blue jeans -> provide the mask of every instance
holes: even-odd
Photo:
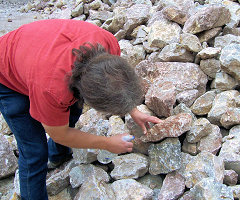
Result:
[[[62,159],[71,152],[71,149],[56,143],[51,139],[47,142],[45,131],[41,123],[32,118],[29,113],[29,109],[30,105],[28,96],[23,95],[12,90],[1,84],[0,85],[0,110],[5,119],[14,135],[17,141],[19,153],[18,166],[19,164],[19,174],[21,198],[23,200],[47,200],[48,198],[46,187],[46,182],[47,166],[48,158],[52,161],[58,161]],[[70,107],[70,114],[69,125],[73,127],[79,118],[82,110],[77,107],[77,104]]]

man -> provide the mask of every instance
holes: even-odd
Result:
[[[123,115],[129,112],[136,123],[140,125],[145,133],[147,122],[160,123],[158,118],[146,115],[137,110],[136,106],[141,102],[142,96],[138,78],[133,69],[125,60],[120,57],[120,49],[117,41],[111,33],[87,22],[72,20],[54,19],[56,20],[44,20],[24,25],[18,29],[0,37],[0,109],[17,141],[19,152],[19,170],[21,198],[29,200],[48,200],[46,188],[47,163],[48,159],[53,163],[59,163],[71,155],[70,147],[75,148],[83,148],[104,149],[118,154],[132,151],[133,143],[122,140],[123,134],[110,137],[98,136],[78,130],[73,128],[81,113],[81,109],[76,105],[84,101],[97,110],[112,114]],[[51,138],[47,144],[45,132],[49,134]]]

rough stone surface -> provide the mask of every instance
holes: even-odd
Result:
[[[139,178],[138,180],[137,178],[137,181],[144,185],[145,185],[150,188],[153,189],[161,189],[163,182],[163,178],[159,175],[154,175],[148,174],[144,176]]]
[[[84,183],[81,187],[79,191],[75,197],[74,200],[80,200],[93,199],[110,200],[108,199],[115,200],[116,200],[115,195],[111,187],[111,185],[107,184],[103,181],[100,181],[94,178],[92,179],[90,179]]]
[[[149,108],[157,114],[155,115],[168,117],[171,116],[173,113],[173,105],[175,104],[176,98],[176,94],[175,90],[176,88],[173,84],[172,82],[168,82],[157,81],[157,82],[152,84],[148,90],[146,95],[145,96],[145,102],[148,107]]]
[[[127,200],[131,199],[132,200],[152,200],[153,190],[142,184],[138,182],[133,179],[122,179],[124,180],[120,180],[116,181],[111,185],[113,190],[115,194],[116,199]]]
[[[166,174],[173,171],[180,169],[181,165],[181,145],[178,138],[167,138],[162,142],[158,144],[152,144],[149,148],[149,154],[150,160],[149,173],[153,175],[162,174]]]
[[[199,41],[202,43],[205,42],[207,42],[212,39],[219,35],[220,31],[221,33],[222,28],[221,27],[218,27],[208,30],[202,32],[198,34]]]
[[[222,136],[220,128],[216,125],[211,124],[210,133],[206,136],[200,139],[200,140],[197,145],[197,149],[199,153],[200,152],[206,151],[211,153],[215,155],[217,155],[217,154],[222,146]]]
[[[224,165],[226,170],[234,170],[239,176],[240,172],[240,160],[239,151],[240,141],[239,134],[230,134],[230,135],[223,138],[224,139],[223,142],[222,147],[218,156],[224,160]],[[240,180],[239,177],[238,175],[238,180]]]
[[[185,181],[183,176],[182,176],[177,172],[174,172],[167,174],[163,182],[163,185],[161,189],[160,193],[158,197],[158,199],[169,199],[176,200],[184,193],[185,187]]]
[[[93,179],[95,176],[98,181],[100,181],[109,182],[110,178],[108,174],[103,169],[93,166],[95,165],[90,164],[86,164],[86,165],[83,164],[72,168],[70,172],[69,171],[70,183],[72,187],[73,188],[77,188],[81,186],[82,184],[90,179]]]
[[[187,90],[196,89],[200,92],[198,92],[198,96],[200,96],[207,91],[206,90],[207,77],[202,71],[197,64],[192,63],[170,62],[158,62],[152,63],[148,60],[145,60],[140,63],[136,66],[136,70],[139,75],[144,79],[145,79],[150,83],[148,84],[153,83],[157,81],[167,82],[171,82],[175,85],[177,94],[181,92]]]
[[[183,142],[182,148],[182,152],[188,153],[194,156],[197,155],[198,151],[197,150],[197,143],[189,143],[186,138],[185,138]]]
[[[163,9],[163,13],[166,18],[179,24],[184,25],[185,21],[186,23],[187,17],[187,13],[185,11],[181,10],[178,8],[174,6],[168,6]]]
[[[172,116],[164,120],[160,123],[155,125],[149,130],[147,135],[142,136],[140,139],[145,142],[149,142],[150,141],[154,142],[159,141],[167,137],[177,137],[181,135],[190,129],[192,122],[192,117],[190,114],[184,113],[180,113],[180,114]]]
[[[199,52],[203,49],[202,48],[201,44],[197,36],[194,35],[189,33],[182,33],[180,36],[180,42],[179,40],[180,44],[181,44],[188,50],[194,52]]]
[[[223,91],[235,89],[238,85],[238,81],[231,76],[224,72],[217,72],[215,76],[215,78],[212,82],[211,84],[211,88],[221,90]]]
[[[228,128],[228,129],[235,125],[236,125],[240,124],[240,108],[230,108],[221,116],[220,123],[221,123],[223,127]]]
[[[237,184],[238,178],[238,174],[233,170],[225,170],[224,174],[224,178],[223,182],[224,184],[232,186]]]
[[[198,90],[194,89],[192,90],[187,90],[180,93],[176,95],[176,98],[177,102],[182,103],[183,103],[187,106],[190,107],[194,102],[198,96]]]
[[[187,132],[186,137],[187,141],[190,143],[195,143],[200,141],[202,137],[209,135],[212,130],[211,129],[212,127],[209,121],[205,118],[200,118],[195,121],[194,122],[191,127],[189,131]]]
[[[1,165],[0,172],[0,179],[3,178],[7,177],[11,175],[15,174],[15,172],[18,167],[17,158],[16,158],[12,149],[8,141],[4,136],[5,135],[0,134],[0,161]]]
[[[236,107],[235,97],[239,96],[239,92],[236,90],[228,90],[230,91],[225,91],[218,94],[216,96],[213,102],[211,110],[209,112],[207,117],[209,121],[213,124],[215,124],[221,126],[220,120],[221,120],[222,115],[227,112],[229,108],[234,107],[232,108]]]
[[[209,58],[211,59],[201,60],[200,63],[200,67],[203,72],[211,78],[215,78],[217,73],[220,72],[221,68],[220,61],[213,58]]]
[[[178,104],[176,107],[175,107],[173,111],[174,112],[174,116],[175,115],[182,113],[187,113],[191,115],[192,117],[192,122],[193,122],[197,119],[195,115],[193,113],[190,108],[183,103]]]
[[[210,177],[214,178],[217,182],[222,183],[223,183],[224,173],[224,164],[222,159],[208,152],[201,152],[190,161],[186,166],[185,170],[184,175],[186,187],[191,188],[203,179],[206,178]]]
[[[240,80],[240,44],[232,44],[228,45],[223,48],[221,53],[220,58],[219,57],[222,67],[222,69],[227,73],[231,75],[237,79],[239,82]]]
[[[159,57],[160,61],[165,62],[193,62],[194,60],[194,55],[184,47],[184,45],[177,43],[170,43],[170,44],[165,46],[160,53],[158,57]]]
[[[224,6],[216,5],[208,5],[210,6],[206,6],[201,9],[196,13],[189,18],[188,19],[185,23],[183,28],[183,32],[186,32],[194,34],[220,26],[221,26],[230,22],[230,19],[231,15],[228,9],[227,10]]]
[[[216,58],[220,53],[221,52],[221,48],[217,47],[219,48],[210,47],[209,47],[202,49],[197,55],[197,57],[199,57],[204,60],[212,58]]]
[[[194,186],[190,191],[193,195],[195,200],[207,200],[211,199],[226,200],[224,199],[232,200],[234,199],[233,195],[233,191],[225,185],[214,180],[214,178],[210,177],[209,178],[205,178],[203,179]]]
[[[148,36],[148,42],[150,45],[150,47],[155,47],[162,48],[168,44],[171,43],[180,41],[179,40],[181,29],[181,27],[176,23],[170,21],[166,19],[162,18],[161,20],[157,21],[156,21],[150,26],[150,30]]]
[[[191,107],[191,110],[194,114],[199,115],[204,115],[208,114],[212,107],[213,102],[216,96],[217,95],[215,91],[209,91],[207,92],[198,98],[196,100]]]
[[[148,158],[144,155],[134,153],[130,153],[132,154],[122,155],[117,157],[112,160],[113,164],[114,164],[114,168],[111,173],[110,176],[116,180],[117,180],[125,178],[132,178],[136,179],[146,174],[148,170],[149,162]]]
[[[216,37],[214,41],[214,47],[219,47],[223,49],[225,47],[231,44],[240,44],[240,36],[236,36],[231,34],[226,34],[228,35],[220,36]]]

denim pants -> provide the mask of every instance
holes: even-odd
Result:
[[[12,90],[1,84],[0,85],[0,110],[5,119],[14,135],[17,141],[19,153],[18,166],[19,164],[19,174],[21,198],[23,200],[47,200],[48,198],[46,187],[46,181],[47,167],[48,157],[50,161],[58,161],[62,159],[71,152],[71,149],[56,143],[51,139],[47,142],[45,131],[41,123],[32,118],[29,113],[29,109],[30,105],[28,96],[23,95]],[[82,110],[78,108],[76,103],[70,107],[70,113],[69,126],[74,127],[81,114]]]

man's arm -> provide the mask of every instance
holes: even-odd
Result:
[[[118,154],[132,151],[133,144],[131,142],[127,142],[122,140],[122,137],[128,134],[121,134],[114,136],[111,137],[99,136],[84,132],[74,128],[69,128],[68,124],[63,126],[50,126],[43,124],[42,124],[45,129],[45,130],[49,135],[55,142],[63,145],[66,146],[74,148],[81,148],[86,149],[84,148],[97,149],[102,149],[107,150],[113,153],[117,153]]]

